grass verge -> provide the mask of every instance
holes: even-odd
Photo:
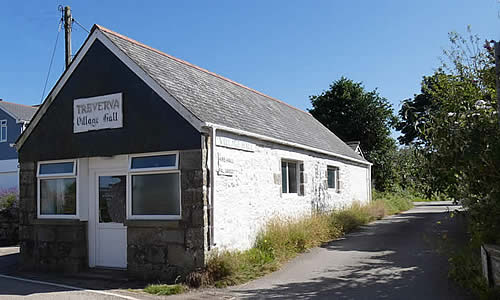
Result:
[[[319,213],[299,218],[275,218],[268,222],[264,230],[258,234],[253,248],[245,251],[220,251],[212,253],[204,269],[189,274],[186,279],[186,284],[194,287],[205,286],[212,286],[221,287],[244,283],[279,269],[281,265],[295,256],[321,244],[341,237],[362,225],[391,214],[410,209],[412,205],[413,198],[403,193],[374,193],[372,202],[366,205],[355,203],[348,208],[326,213]]]
[[[186,291],[188,287],[178,284],[169,285],[167,284],[152,284],[143,289],[145,290],[144,291],[151,294],[158,295],[173,295],[182,293]]]
[[[467,245],[449,250],[449,269],[448,273],[449,277],[473,295],[475,299],[486,300],[496,300],[500,299],[500,287],[494,288],[489,286],[487,281],[483,276],[482,270],[481,251],[481,243],[477,234],[472,234],[468,232],[469,242]]]

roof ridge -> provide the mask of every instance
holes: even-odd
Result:
[[[10,102],[8,101],[0,100],[0,103],[6,103],[16,105],[27,107],[35,109],[37,108],[31,105],[22,104],[18,103]]]
[[[218,74],[203,68],[173,56],[152,47],[133,39],[109,29],[97,24],[93,25],[98,29],[105,32],[112,34],[118,37],[155,52],[159,54],[167,57],[173,60],[206,73],[223,80],[243,88],[274,101],[281,103],[301,112],[310,115],[310,113],[306,111],[302,110],[283,101],[265,94],[261,92],[237,82]]]

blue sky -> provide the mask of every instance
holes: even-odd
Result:
[[[448,44],[447,35],[449,31],[465,32],[468,25],[483,38],[500,39],[500,4],[495,0],[342,1],[162,1],[61,1],[1,1],[0,6],[0,97],[7,101],[29,104],[39,104],[56,36],[60,14],[57,9],[59,4],[70,5],[75,19],[89,29],[96,23],[253,88],[303,109],[310,108],[309,96],[321,93],[333,81],[345,76],[356,81],[362,81],[367,89],[376,89],[398,109],[400,101],[418,92],[422,76],[430,74],[439,66],[439,55]],[[46,93],[52,88],[64,69],[64,36],[61,32]],[[88,34],[76,25],[73,34],[73,51],[76,52]]]

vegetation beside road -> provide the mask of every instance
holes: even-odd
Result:
[[[500,245],[500,124],[497,99],[495,65],[494,50],[490,41],[482,39],[471,33],[469,28],[467,37],[454,32],[449,34],[450,47],[444,50],[441,66],[432,74],[423,78],[420,93],[403,102],[399,113],[400,121],[397,127],[403,135],[398,139],[412,151],[413,170],[416,186],[428,196],[429,192],[438,193],[458,202],[464,206],[469,225],[469,243],[461,249],[456,249],[450,258],[450,277],[456,280],[459,284],[472,291],[477,299],[499,299],[500,294],[494,295],[482,275],[480,247],[483,243]]]
[[[145,292],[156,295],[173,295],[182,293],[186,291],[187,287],[183,285],[177,284],[171,284],[173,285],[165,284],[151,284],[144,288]]]
[[[294,219],[274,218],[267,225],[258,235],[253,248],[245,251],[220,251],[212,253],[204,269],[190,274],[186,279],[186,284],[194,287],[205,286],[213,286],[220,287],[241,284],[279,269],[281,265],[297,255],[322,244],[341,237],[357,228],[374,220],[412,208],[413,197],[405,193],[374,193],[373,201],[366,205],[356,203],[346,209],[323,213],[319,213]]]

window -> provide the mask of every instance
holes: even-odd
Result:
[[[298,177],[297,166],[297,162],[295,161],[287,161],[283,160],[281,165],[282,173],[282,193],[297,193]]]
[[[7,140],[7,120],[1,120],[0,123],[0,142],[6,142]]]
[[[328,166],[327,169],[327,174],[328,188],[330,189],[334,189],[338,190],[338,170],[340,170],[336,167]]]
[[[129,210],[128,214],[131,219],[180,219],[181,213],[180,171],[178,169],[178,153],[173,154],[165,154],[149,156],[134,156],[130,158],[130,196]]]
[[[37,175],[38,181],[38,218],[77,218],[77,165],[75,160],[71,161],[45,162],[39,163]]]

